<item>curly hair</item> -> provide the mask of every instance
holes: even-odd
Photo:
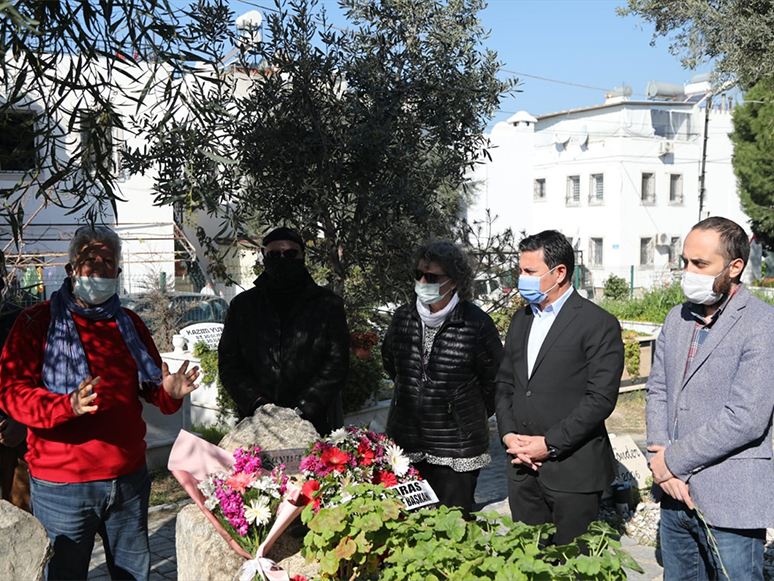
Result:
[[[427,263],[432,262],[437,263],[456,285],[456,292],[461,300],[471,299],[474,274],[470,256],[457,245],[448,240],[437,240],[422,244],[415,251],[413,264],[416,269],[421,261]]]

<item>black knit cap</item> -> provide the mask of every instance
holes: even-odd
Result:
[[[279,240],[286,240],[291,241],[299,245],[302,251],[304,248],[304,243],[302,237],[294,231],[286,227],[278,227],[266,235],[263,239],[262,244],[264,248],[270,243]]]

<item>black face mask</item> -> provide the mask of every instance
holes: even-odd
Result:
[[[276,288],[292,290],[301,285],[308,275],[304,261],[297,259],[289,259],[278,257],[273,257],[266,255],[264,258],[264,266],[271,285]]]

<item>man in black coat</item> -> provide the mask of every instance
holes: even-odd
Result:
[[[219,374],[224,387],[236,404],[240,419],[252,415],[257,408],[268,403],[295,409],[323,435],[343,425],[341,391],[345,384],[348,371],[349,335],[342,299],[330,291],[317,285],[305,268],[303,239],[296,232],[284,227],[271,231],[263,240],[264,273],[255,280],[255,287],[234,297],[229,308],[219,346]]]
[[[520,244],[520,267],[519,292],[530,304],[514,314],[506,339],[505,354],[497,376],[496,410],[500,435],[509,455],[509,501],[513,518],[531,525],[554,523],[558,529],[553,541],[565,545],[584,532],[597,515],[601,493],[615,479],[615,461],[604,423],[616,405],[625,352],[617,319],[575,292],[570,284],[575,263],[573,249],[565,237],[557,231],[545,231],[524,239]]]

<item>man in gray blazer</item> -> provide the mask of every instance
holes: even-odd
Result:
[[[665,580],[695,579],[763,580],[763,561],[766,527],[774,526],[774,463],[772,459],[772,413],[774,409],[774,387],[769,362],[774,352],[774,308],[752,295],[739,280],[749,257],[749,240],[742,227],[726,218],[712,217],[697,223],[685,238],[682,257],[684,264],[682,290],[689,301],[670,310],[657,343],[654,365],[647,386],[647,437],[650,466],[658,494],[662,494],[660,531]]]

